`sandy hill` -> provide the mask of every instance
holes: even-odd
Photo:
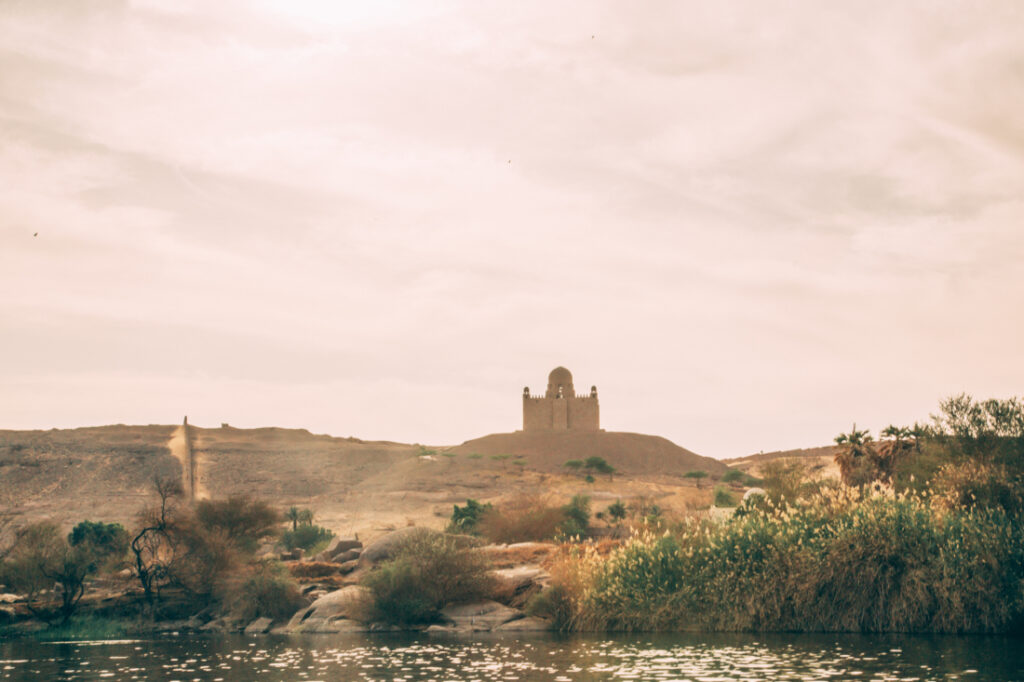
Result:
[[[736,468],[755,476],[759,476],[765,464],[782,459],[798,459],[804,464],[812,475],[819,477],[839,477],[838,468],[834,461],[835,454],[840,450],[839,446],[832,445],[810,448],[775,451],[722,460],[731,467]]]
[[[194,478],[197,497],[221,497],[242,493],[262,498],[283,509],[293,505],[314,509],[318,522],[342,533],[371,533],[411,523],[441,526],[453,507],[470,497],[495,502],[514,494],[538,494],[560,499],[580,492],[593,496],[596,508],[604,500],[642,496],[655,498],[664,506],[695,506],[711,500],[706,486],[699,491],[681,475],[691,469],[704,469],[718,476],[726,465],[697,455],[658,437],[621,433],[561,434],[496,434],[446,449],[407,444],[316,435],[300,429],[263,428],[253,429],[118,425],[64,430],[0,431],[0,536],[27,521],[50,518],[68,527],[83,519],[131,524],[140,508],[150,499],[150,485],[155,475]],[[565,471],[565,460],[602,456],[621,473],[590,483]]]
[[[727,466],[718,460],[698,455],[661,437],[633,433],[596,431],[534,432],[519,432],[495,434],[468,441],[446,451],[466,455],[477,453],[489,456],[508,454],[521,457],[535,470],[550,472],[564,471],[564,462],[574,459],[583,460],[592,456],[602,457],[624,476],[662,475],[680,475],[693,470],[704,470],[717,476],[727,471]]]

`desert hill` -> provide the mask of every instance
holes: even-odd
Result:
[[[0,430],[0,535],[29,521],[50,518],[68,527],[83,519],[131,524],[140,508],[150,500],[151,483],[155,475],[178,477],[197,498],[247,493],[284,509],[292,505],[314,509],[318,522],[342,533],[372,532],[409,524],[442,526],[454,505],[471,498],[494,502],[513,494],[541,494],[558,499],[585,492],[597,501],[642,496],[658,499],[663,506],[707,505],[708,489],[697,490],[681,474],[693,469],[704,469],[716,476],[727,469],[721,462],[694,454],[659,437],[623,433],[555,434],[496,434],[447,448],[317,435],[302,429],[116,425],[112,426],[40,431]],[[565,460],[602,456],[620,472],[613,478],[589,483],[564,471]]]
[[[508,454],[525,459],[530,467],[540,471],[551,472],[564,471],[564,462],[573,459],[583,460],[592,456],[603,457],[621,474],[627,476],[660,475],[681,475],[689,471],[701,469],[715,475],[723,473],[729,468],[720,461],[698,455],[661,437],[633,433],[596,431],[532,432],[518,431],[511,433],[494,434],[468,441],[445,451],[465,455],[476,453],[489,456]]]
[[[755,476],[759,476],[765,464],[782,459],[796,459],[805,465],[809,473],[818,478],[829,477],[839,478],[838,468],[834,461],[835,455],[841,449],[836,444],[818,447],[775,451],[721,460],[732,468],[736,468]]]

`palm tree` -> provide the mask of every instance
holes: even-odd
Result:
[[[293,533],[297,528],[297,526],[302,515],[302,513],[296,506],[292,506],[287,510],[285,514],[285,518],[292,523],[292,527]]]
[[[867,481],[860,481],[864,474],[858,475],[858,469],[862,469],[862,463],[865,456],[873,452],[871,445],[873,439],[868,430],[857,430],[855,422],[850,433],[841,433],[835,439],[836,444],[844,446],[835,456],[835,461],[839,468],[843,482],[849,485],[858,485]]]

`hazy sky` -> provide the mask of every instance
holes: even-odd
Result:
[[[446,444],[521,427],[521,388],[542,391],[552,366],[569,366],[581,392],[598,385],[604,428],[662,435],[700,453],[718,457],[827,443],[841,430],[924,420],[942,397],[965,390],[981,398],[1021,395],[1024,385],[1024,2],[820,2],[395,2],[0,0],[0,428],[41,428],[119,423],[175,423],[294,426],[341,436]]]

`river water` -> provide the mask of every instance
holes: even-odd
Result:
[[[0,642],[0,680],[157,680],[246,682],[250,680],[284,681],[373,680],[388,681],[553,680],[559,682],[599,680],[697,680],[705,682],[735,680],[1024,680],[1024,640],[1001,637],[668,634],[660,635],[565,637],[482,637],[463,639],[405,635],[331,635],[280,637],[163,637],[151,639],[64,643]]]

